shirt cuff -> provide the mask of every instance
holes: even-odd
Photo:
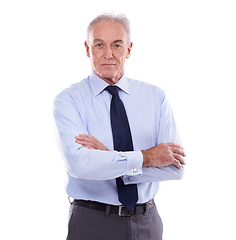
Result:
[[[142,173],[143,156],[141,152],[142,151],[133,151],[131,152],[126,152],[127,160],[125,175],[123,176],[123,180],[125,185],[130,184],[136,184],[140,182],[141,181]]]

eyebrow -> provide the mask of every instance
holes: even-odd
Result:
[[[94,43],[97,42],[106,42],[102,39],[94,39],[93,43],[94,41]],[[111,43],[123,43],[123,40],[116,40]]]
[[[104,40],[100,39],[94,39],[93,43],[94,42],[104,42]]]
[[[123,40],[116,40],[112,43],[123,43]]]

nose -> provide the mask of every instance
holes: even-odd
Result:
[[[104,57],[107,59],[112,59],[113,57],[113,53],[111,47],[107,47],[105,48]]]

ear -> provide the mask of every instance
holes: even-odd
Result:
[[[89,58],[90,56],[90,51],[89,46],[87,41],[87,39],[84,43],[86,49],[86,53]]]
[[[134,43],[130,42],[128,48],[128,50],[126,58],[127,59],[130,57],[131,51],[133,44]]]

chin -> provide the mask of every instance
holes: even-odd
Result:
[[[104,79],[112,79],[116,78],[118,74],[113,72],[103,71],[104,72],[100,72],[99,75]]]

